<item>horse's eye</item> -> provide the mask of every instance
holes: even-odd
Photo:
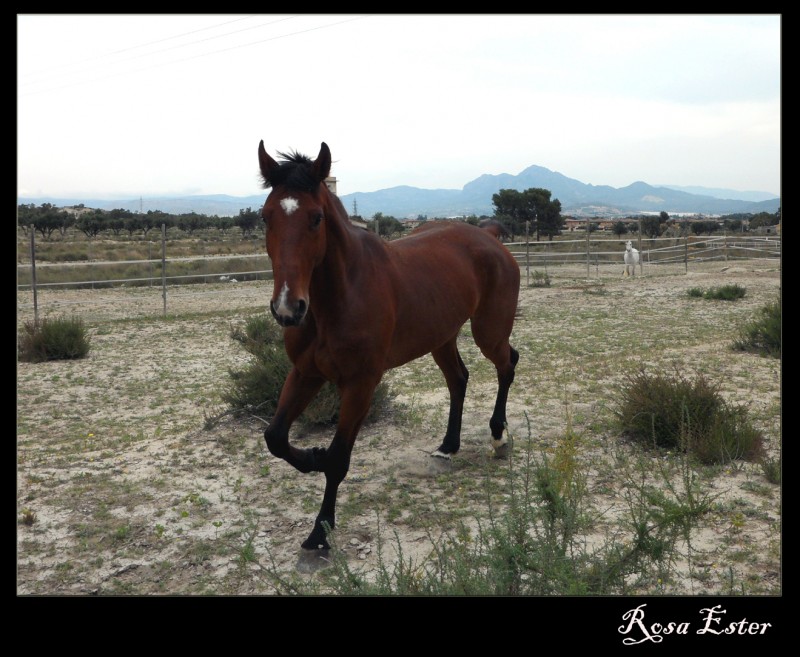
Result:
[[[317,228],[320,224],[323,218],[323,214],[320,213],[312,215],[311,222],[312,228]]]

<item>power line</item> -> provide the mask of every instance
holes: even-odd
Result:
[[[182,63],[196,59],[220,54],[306,33],[329,28],[368,17],[367,15],[351,17],[337,22],[294,31],[224,48],[203,52],[186,57],[165,62],[158,62],[138,68],[96,76],[90,79],[80,80],[34,91],[20,92],[19,96],[28,96],[57,91],[84,84],[94,84],[101,81],[120,77],[131,74]],[[155,52],[145,53],[123,60],[129,62],[142,57],[152,56],[166,52],[195,45],[216,39],[263,27],[294,18],[299,16],[291,16],[234,31],[173,46]],[[106,58],[121,53],[128,52],[185,36],[191,34],[215,28],[229,23],[222,23],[217,25],[199,29],[194,31],[123,49],[83,61],[91,61],[101,57]],[[54,72],[49,77],[59,74]]]

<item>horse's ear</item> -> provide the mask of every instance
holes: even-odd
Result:
[[[265,188],[271,186],[271,178],[275,171],[279,168],[279,164],[265,151],[263,139],[259,144],[258,154],[260,170],[264,183]]]
[[[314,168],[316,176],[320,182],[324,181],[330,174],[331,162],[331,155],[330,150],[326,143],[322,141],[320,151],[314,163]]]

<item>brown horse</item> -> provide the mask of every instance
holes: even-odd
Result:
[[[262,140],[257,151],[265,188],[272,188],[261,212],[266,225],[266,247],[273,266],[274,287],[269,309],[284,331],[285,348],[293,366],[284,384],[274,417],[264,433],[269,451],[303,472],[324,472],[326,480],[323,501],[311,534],[301,547],[308,549],[328,549],[326,530],[334,528],[336,498],[339,485],[348,472],[352,448],[383,372],[430,353],[443,373],[450,393],[449,419],[443,442],[431,455],[447,458],[458,451],[468,372],[458,352],[457,339],[462,325],[469,319],[476,344],[496,368],[499,386],[490,426],[493,447],[501,457],[509,449],[504,435],[507,397],[519,355],[508,343],[517,310],[520,276],[518,263],[496,236],[496,229],[486,230],[465,223],[438,221],[426,223],[406,237],[389,243],[351,224],[342,203],[323,183],[330,173],[331,153],[324,142],[315,161],[298,153],[280,154],[280,163],[267,154]],[[327,380],[336,385],[340,398],[338,426],[329,448],[300,449],[288,443],[289,429]]]

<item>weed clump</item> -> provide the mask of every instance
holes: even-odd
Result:
[[[615,411],[620,431],[635,441],[663,448],[675,448],[689,452],[705,464],[724,463],[737,459],[756,460],[763,455],[763,434],[752,425],[745,407],[729,404],[720,396],[719,387],[700,374],[692,381],[677,372],[671,376],[660,374],[651,375],[640,370],[628,375],[621,389],[621,398]]]
[[[44,320],[40,323],[32,322],[26,322],[18,336],[18,359],[27,362],[40,362],[54,360],[64,360],[84,358],[90,352],[91,342],[86,328],[81,318],[55,318]]]
[[[687,291],[689,297],[694,298],[703,298],[713,300],[734,300],[742,298],[746,295],[746,288],[737,284],[730,284],[704,290],[696,287],[692,288]]]
[[[751,352],[781,359],[782,344],[781,302],[779,298],[762,307],[758,312],[755,318],[740,328],[739,335],[734,341],[732,346],[734,350]]]

